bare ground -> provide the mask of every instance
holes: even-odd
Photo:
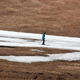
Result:
[[[18,31],[21,32],[43,33],[44,31],[48,34],[64,36],[79,37],[80,37],[80,0],[0,0],[0,30]],[[72,61],[70,62],[66,61],[62,61],[44,62],[40,62],[28,64],[25,63],[11,62],[4,60],[0,60],[0,80],[80,80],[80,61]],[[9,55],[24,56],[22,55],[31,56],[36,56],[34,55],[42,56],[46,56],[47,53],[51,54],[60,53],[76,52],[78,51],[64,50],[53,49],[39,48],[22,48],[14,47],[6,46],[8,47],[1,46],[0,49],[0,55]],[[42,52],[30,51],[30,49],[38,49],[44,51],[46,52]]]

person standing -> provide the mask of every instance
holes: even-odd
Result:
[[[45,33],[46,35],[45,31],[44,34],[42,36],[42,41],[43,39],[42,45],[45,45]]]

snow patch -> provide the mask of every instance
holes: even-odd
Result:
[[[47,54],[50,55],[46,57],[42,56],[0,56],[0,59],[4,59],[10,61],[22,62],[26,63],[39,62],[45,62],[59,60],[64,60],[71,61],[80,60],[80,52],[75,52],[73,53],[58,54]]]
[[[11,46],[26,47],[40,47],[47,48],[62,49],[76,50],[80,50],[80,38],[74,37],[65,37],[61,36],[47,35],[45,36],[46,38],[45,37],[46,41],[45,39],[46,44],[49,44],[47,45],[40,45],[42,44],[41,37],[42,39],[42,34],[28,33],[20,32],[8,31],[0,30],[0,37],[1,35],[0,40],[0,45],[3,46]],[[29,38],[30,40],[31,41],[28,40]],[[35,39],[35,41],[32,40]]]
[[[30,49],[30,51],[42,52],[44,52],[44,51],[37,49]]]

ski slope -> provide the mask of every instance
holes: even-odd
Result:
[[[25,47],[40,47],[58,49],[63,49],[76,50],[80,50],[80,38],[72,37],[54,36],[56,35],[48,35],[44,36],[46,37],[46,45],[40,45],[42,44],[41,37],[42,39],[42,34],[27,33],[19,32],[8,31],[0,30],[0,45],[3,46],[10,46]],[[5,59],[9,61],[25,62],[26,63],[37,62],[41,61],[44,62],[48,61],[61,60],[66,60],[70,61],[75,60],[80,60],[80,52],[74,52],[74,53],[58,54],[46,54],[48,55],[47,57],[41,56],[0,56],[0,59]]]
[[[80,38],[72,37],[68,37],[58,36],[52,35],[48,35],[44,36],[46,37],[46,43],[45,41],[46,45],[40,45],[42,44],[41,37],[42,39],[42,34],[27,33],[19,32],[6,31],[0,30],[0,45],[3,46],[11,46],[26,47],[41,47],[50,48],[63,49],[78,50],[80,50]],[[36,39],[34,42],[33,39]]]

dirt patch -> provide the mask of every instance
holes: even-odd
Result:
[[[15,47],[5,46],[1,46],[0,49],[0,56],[7,56],[11,55],[20,56],[48,56],[45,54],[57,54],[64,53],[75,52],[79,52],[75,50],[67,50],[55,49],[41,48],[32,48],[28,47],[30,48],[26,47],[28,48],[24,47]],[[31,51],[31,50],[35,50],[36,51]],[[40,51],[41,51],[41,52],[40,53]]]

